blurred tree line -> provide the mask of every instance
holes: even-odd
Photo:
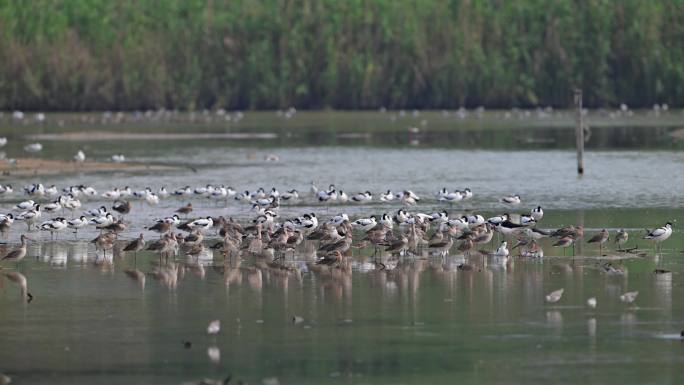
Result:
[[[572,105],[572,90],[578,86],[585,90],[585,103],[592,106],[627,105],[649,107],[654,103],[680,104],[684,96],[684,1],[678,0],[280,0],[49,0],[13,1],[0,1],[0,109],[82,110],[165,108],[198,109],[219,107],[244,109],[285,107],[354,109],[361,108],[452,108],[462,106],[501,107],[547,105],[562,107]]]

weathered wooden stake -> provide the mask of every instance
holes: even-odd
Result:
[[[582,89],[576,89],[574,94],[574,98],[576,109],[576,121],[575,134],[576,138],[577,160],[577,171],[579,175],[583,175],[584,171],[583,161],[584,147],[584,129],[582,110]]]

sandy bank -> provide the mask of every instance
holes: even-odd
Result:
[[[5,176],[19,176],[42,175],[83,172],[106,172],[127,171],[131,172],[140,171],[148,171],[171,170],[175,168],[169,166],[149,165],[125,163],[119,163],[89,162],[80,163],[58,160],[53,160],[34,158],[17,158],[16,163],[11,164],[6,161],[0,162],[0,175]]]
[[[277,138],[277,134],[273,133],[141,133],[102,131],[102,132],[92,131],[86,132],[72,132],[41,134],[37,134],[28,136],[29,140],[50,141],[58,140],[69,141],[95,141],[118,140],[195,140],[199,139],[208,140],[214,139],[235,140],[273,139]]]

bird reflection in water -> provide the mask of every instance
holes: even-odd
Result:
[[[3,274],[8,280],[14,283],[19,286],[20,290],[20,296],[23,302],[29,303],[33,300],[33,296],[28,290],[28,283],[26,278],[23,274],[16,271],[10,271]],[[0,283],[2,283],[1,279]]]

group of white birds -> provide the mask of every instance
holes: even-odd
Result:
[[[379,194],[382,202],[400,202],[405,206],[393,215],[387,213],[351,219],[343,212],[319,224],[335,242],[347,237],[350,227],[363,232],[369,242],[377,246],[388,246],[387,251],[403,253],[425,246],[432,253],[446,256],[459,240],[458,250],[466,253],[492,241],[494,233],[498,233],[505,238],[496,250],[487,254],[507,261],[511,255],[511,250],[520,247],[520,256],[542,257],[544,253],[538,242],[541,238],[552,237],[559,238],[552,246],[567,248],[583,237],[583,227],[568,226],[554,231],[544,231],[536,226],[545,214],[541,206],[534,207],[528,214],[502,214],[487,218],[475,213],[451,216],[444,210],[431,213],[409,212],[408,208],[416,205],[422,199],[409,189],[398,193],[388,192]],[[110,189],[101,193],[91,186],[80,185],[61,188],[35,183],[23,187],[22,192],[31,199],[17,203],[13,208],[18,214],[0,214],[0,231],[6,234],[15,220],[24,221],[29,231],[34,226],[53,235],[67,229],[77,230],[90,226],[105,231],[122,231],[126,225],[115,216],[130,213],[132,200],[141,200],[154,207],[164,198],[177,198],[184,201],[196,198],[226,201],[230,198],[250,204],[257,216],[255,223],[264,226],[264,230],[275,233],[286,227],[291,233],[289,237],[301,232],[301,237],[308,236],[319,228],[318,218],[313,213],[278,223],[275,219],[282,202],[301,199],[296,188],[282,192],[274,188],[268,191],[264,188],[239,193],[231,187],[208,185],[193,188],[189,186],[168,190],[164,187],[154,190],[149,187],[136,191],[128,187]],[[349,196],[332,185],[322,191],[312,182],[309,198],[327,204],[331,202],[366,203],[375,199],[369,190]],[[434,202],[451,204],[474,198],[470,188],[451,190],[443,188],[434,193]],[[221,225],[219,219],[210,216],[187,222],[185,228],[191,231],[205,231]],[[665,226],[651,230],[644,238],[659,244],[672,235],[672,224],[668,222]],[[74,214],[81,209],[83,199],[96,202],[104,200],[115,201],[111,213],[104,205],[84,211],[81,216]],[[182,224],[177,214],[157,221],[170,224],[158,233],[165,233]],[[605,228],[590,239],[588,243],[598,243],[600,247],[611,238]],[[519,195],[500,197],[501,205],[516,207],[522,203]],[[622,229],[614,238],[619,248],[627,242],[628,234]],[[0,185],[0,197],[15,193],[11,185]],[[181,214],[189,214],[193,209],[190,204],[177,210]],[[352,243],[344,244],[344,248],[327,250],[347,252]],[[395,224],[399,226],[400,236],[391,235]],[[61,216],[64,210],[69,210],[72,220]],[[516,245],[509,249],[510,238],[517,239]],[[428,237],[432,225],[434,232]],[[44,213],[53,217],[44,217]]]
[[[24,145],[23,150],[28,153],[33,154],[40,153],[43,149],[43,144],[36,142]],[[86,153],[82,150],[78,150],[73,157],[73,161],[77,163],[81,163],[86,161]],[[121,154],[115,154],[111,156],[110,160],[115,163],[122,163],[126,161],[125,155]],[[0,137],[0,148],[5,146],[9,143],[7,137]]]

